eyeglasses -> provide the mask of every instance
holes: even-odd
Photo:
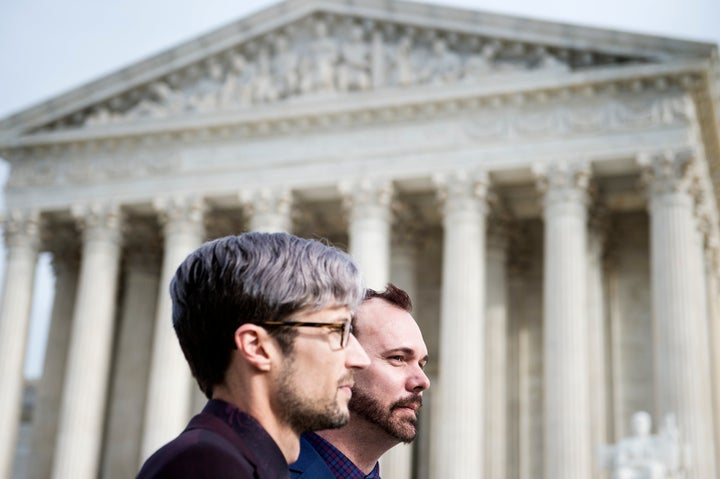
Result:
[[[349,338],[352,333],[352,324],[350,319],[346,320],[348,321],[327,323],[315,322],[289,321],[269,321],[260,323],[261,326],[282,327],[291,327],[291,328],[304,326],[309,327],[322,328],[341,333],[340,338],[340,348],[343,349],[348,345]]]

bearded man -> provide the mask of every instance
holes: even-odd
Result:
[[[186,429],[147,460],[138,475],[137,479],[284,479],[289,477],[288,465],[298,457],[300,435],[305,432],[343,426],[349,418],[348,404],[353,384],[353,373],[369,365],[369,359],[352,334],[352,317],[364,294],[359,270],[349,255],[316,241],[303,239],[289,234],[249,232],[239,236],[229,236],[206,243],[189,255],[179,267],[170,285],[173,327],[191,370],[208,401],[203,411],[192,419]]]
[[[412,304],[406,292],[390,283],[383,293],[368,289],[353,321],[354,334],[370,358],[370,366],[355,373],[355,383],[349,405],[350,419],[346,426],[339,429],[319,431],[302,435],[300,457],[290,468],[292,478],[313,479],[380,479],[378,459],[396,444],[412,442],[416,434],[419,409],[422,405],[422,394],[429,386],[429,380],[424,370],[428,360],[427,348],[419,328],[411,314]]]

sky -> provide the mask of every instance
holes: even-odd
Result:
[[[106,2],[94,0],[0,0],[0,119],[30,107],[202,34],[232,22],[248,14],[278,2],[278,0],[127,0]],[[720,0],[437,0],[423,2],[554,21],[720,44]],[[52,281],[47,257],[43,257],[39,267],[25,371],[26,377],[37,377],[41,372],[52,294]],[[4,168],[0,167],[0,182],[4,184]],[[4,261],[0,260],[0,276],[4,270]]]

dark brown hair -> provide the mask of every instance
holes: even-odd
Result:
[[[363,302],[374,298],[378,298],[386,301],[410,313],[412,312],[412,302],[407,292],[389,282],[385,290],[381,292],[376,291],[372,289],[366,289]]]

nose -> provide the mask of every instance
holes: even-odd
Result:
[[[416,393],[421,392],[428,389],[430,385],[430,380],[424,371],[417,365],[415,373],[409,378],[408,385],[408,390]]]
[[[346,355],[345,365],[347,368],[362,369],[367,368],[370,364],[370,359],[367,354],[354,335],[351,334],[347,345],[344,350]]]

